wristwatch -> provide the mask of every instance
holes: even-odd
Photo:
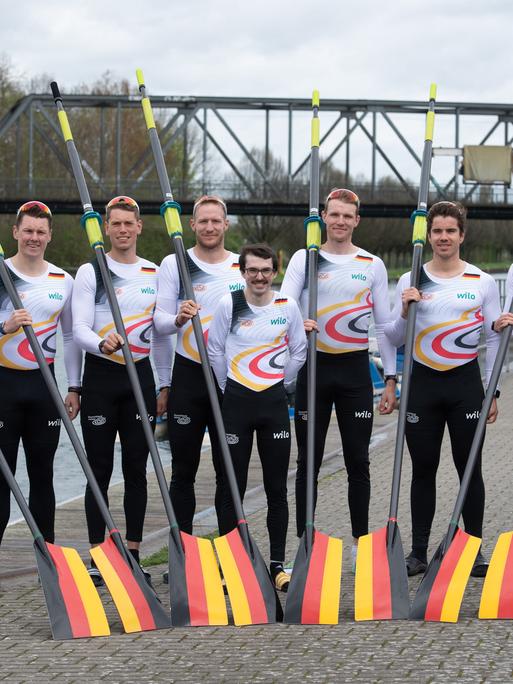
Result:
[[[0,324],[0,335],[6,335],[5,328],[4,330],[5,321],[2,321]]]
[[[103,339],[99,342],[98,346],[99,352],[103,354],[103,348],[106,343],[106,341],[107,340]]]
[[[393,380],[395,383],[396,384],[398,383],[398,379],[397,375],[385,375],[384,379],[385,381],[386,382],[390,380]]]
[[[497,388],[494,394],[494,398],[499,398],[501,393],[502,392],[498,389]]]

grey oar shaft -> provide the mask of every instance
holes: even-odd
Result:
[[[18,484],[13,474],[10,469],[8,464],[2,451],[0,449],[0,470],[14,496],[17,503],[25,519],[34,538],[42,538],[42,535],[31,512]]]
[[[236,477],[228,445],[226,441],[223,421],[214,379],[208,356],[199,314],[192,318],[193,330],[204,376],[220,447],[222,454],[225,474],[231,494],[233,504],[238,523],[245,520],[243,508]],[[160,141],[156,128],[148,128],[148,132],[162,194],[165,201],[174,201]],[[187,264],[185,250],[181,235],[174,235],[172,239],[178,268],[186,299],[195,300],[192,282]],[[249,548],[250,543],[245,526],[243,524],[240,529],[245,544]],[[145,85],[140,85],[139,89],[143,98],[147,98]]]
[[[109,530],[115,529],[115,525],[87,458],[86,454],[64,404],[54,377],[49,368],[38,340],[31,325],[22,327],[28,340],[50,394],[82,467],[101,514]],[[0,261],[0,276],[14,309],[22,309],[23,305],[9,274],[3,258]]]
[[[447,534],[445,538],[443,552],[445,553],[453,537],[459,522],[468,491],[469,486],[477,460],[481,451],[486,428],[487,419],[495,394],[512,333],[512,326],[507,326],[501,333],[501,338],[488,385],[484,398],[464,472],[460,483],[460,487],[451,518]],[[509,311],[509,313],[513,313],[513,299]]]

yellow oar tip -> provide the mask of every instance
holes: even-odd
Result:
[[[3,258],[4,256],[4,251],[2,246],[0,243],[0,258]]]
[[[320,105],[320,99],[319,92],[318,90],[314,90],[312,96],[312,107],[319,107]]]
[[[429,98],[432,99],[436,99],[437,93],[437,85],[434,83],[433,82],[430,86],[430,93]]]
[[[144,85],[144,78],[143,74],[142,69],[138,68],[137,70],[136,68],[136,75],[138,83],[139,86]]]

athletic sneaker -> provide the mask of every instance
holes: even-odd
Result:
[[[144,568],[140,565],[141,570],[145,578],[148,585],[152,587],[151,574]]]
[[[414,576],[418,574],[424,573],[427,568],[427,563],[417,558],[411,553],[405,558],[408,576]]]
[[[273,577],[275,588],[287,594],[290,582],[290,575],[283,570],[281,570]]]
[[[486,576],[489,567],[489,563],[483,555],[481,551],[479,551],[474,562],[470,575],[474,577],[483,578]]]
[[[88,573],[95,587],[100,587],[104,585],[104,582],[100,572],[97,567],[91,567],[88,569]]]

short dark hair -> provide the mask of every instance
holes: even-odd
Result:
[[[427,220],[427,229],[429,234],[431,232],[432,224],[435,217],[439,216],[455,218],[458,224],[459,229],[462,234],[465,232],[467,211],[461,203],[448,201],[441,201],[432,205],[428,213]]]
[[[52,215],[46,211],[35,204],[26,209],[21,208],[18,212],[15,222],[15,226],[18,228],[21,224],[24,216],[29,216],[35,218],[43,218],[47,220],[50,231],[52,228]]]
[[[240,249],[239,264],[241,272],[245,271],[246,255],[252,255],[264,259],[272,259],[272,266],[274,271],[278,271],[278,261],[277,256],[273,249],[268,244],[263,243],[245,245]]]

